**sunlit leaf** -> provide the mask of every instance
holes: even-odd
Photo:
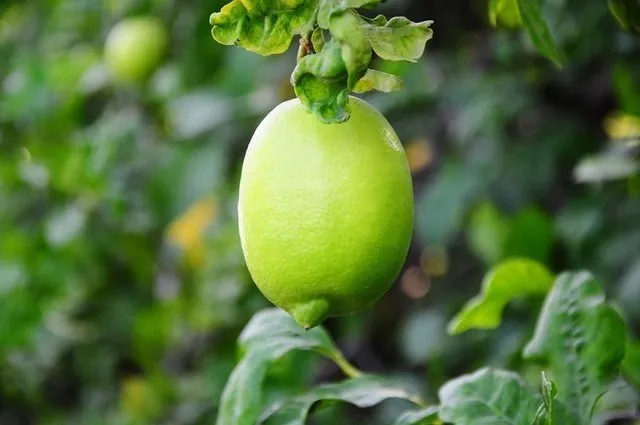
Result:
[[[624,323],[616,310],[606,303],[603,290],[600,284],[587,272],[563,273],[556,280],[553,288],[546,300],[538,321],[534,335],[526,347],[524,353],[525,357],[542,360],[549,362],[559,394],[558,398],[580,419],[580,423],[589,423],[595,403],[617,375],[625,352],[626,331]]]
[[[275,0],[234,0],[227,4],[218,12],[211,14],[210,23],[213,27],[212,34],[215,40],[222,44],[229,45],[236,44],[250,51],[264,55],[278,54],[286,51],[295,35],[307,32],[313,28],[315,15],[318,5],[318,0],[291,0],[287,1]]]
[[[458,334],[471,329],[492,329],[500,326],[502,312],[505,306],[514,298],[533,295],[543,295],[550,289],[553,282],[553,276],[544,266],[532,260],[526,259],[511,259],[500,264],[489,271],[483,280],[481,294],[468,302],[449,324],[448,331],[452,334]]]

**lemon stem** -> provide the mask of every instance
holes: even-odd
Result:
[[[353,365],[339,352],[333,359],[336,364],[337,364],[344,374],[350,378],[356,378],[362,376],[364,373]]]

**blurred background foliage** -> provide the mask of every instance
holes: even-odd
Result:
[[[288,79],[295,62],[295,49],[283,56],[267,58],[215,44],[209,35],[208,15],[226,3],[222,0],[63,0],[0,1],[0,424],[212,424],[220,394],[236,358],[235,337],[254,312],[269,305],[252,284],[243,262],[236,227],[236,193],[243,152],[259,120],[279,102],[293,96]],[[486,268],[507,257],[524,256],[542,261],[554,270],[585,268],[594,270],[623,309],[633,331],[640,332],[640,179],[635,175],[640,129],[640,39],[619,29],[603,1],[549,0],[544,3],[555,37],[569,59],[561,70],[539,55],[518,26],[518,15],[505,9],[491,28],[486,1],[450,1],[392,0],[379,9],[386,14],[434,20],[435,37],[419,64],[377,64],[380,69],[404,76],[406,91],[366,97],[389,118],[404,142],[416,184],[416,229],[414,243],[399,282],[375,307],[353,317],[331,320],[326,324],[350,359],[363,369],[403,378],[434,401],[437,388],[447,379],[486,364],[521,369],[520,349],[531,333],[541,300],[523,301],[509,307],[503,324],[496,332],[472,332],[452,338],[445,333],[447,320],[477,291]],[[106,33],[122,18],[140,14],[157,16],[166,24],[171,49],[159,68],[141,85],[126,85],[113,81],[101,60]],[[269,373],[269,395],[296,392],[309,383],[339,378],[336,368],[304,354],[287,357]],[[406,405],[390,402],[371,412],[330,408],[317,415],[316,423],[347,424],[356,416],[373,424],[389,423]]]

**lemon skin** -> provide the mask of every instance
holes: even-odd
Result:
[[[401,270],[409,248],[413,227],[413,195],[412,182],[405,152],[393,128],[379,112],[365,101],[352,97],[350,101],[351,118],[343,124],[324,124],[306,110],[299,100],[295,99],[279,104],[259,125],[249,145],[243,165],[239,193],[239,229],[243,253],[251,276],[262,293],[273,303],[289,313],[297,323],[307,329],[317,326],[328,317],[355,313],[373,304],[388,290]]]
[[[114,26],[108,34],[105,44],[105,62],[115,80],[127,83],[137,83],[145,79],[157,66],[167,50],[168,38],[167,33],[162,22],[154,17],[143,16],[125,19]]]

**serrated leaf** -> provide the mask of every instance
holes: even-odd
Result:
[[[483,280],[481,294],[471,299],[451,321],[448,327],[449,334],[458,334],[471,329],[493,329],[500,325],[502,312],[504,308],[512,299],[524,296],[544,294],[550,289],[553,282],[553,276],[543,265],[535,261],[527,259],[510,259],[493,268],[488,272]]]
[[[640,3],[636,0],[608,0],[609,9],[619,24],[624,30],[637,33],[640,33]]]
[[[366,73],[357,83],[353,89],[354,92],[359,93],[363,93],[374,90],[386,93],[401,90],[403,87],[403,83],[401,78],[395,75],[386,73],[372,69],[368,69]]]
[[[539,0],[516,0],[519,14],[523,25],[537,50],[551,60],[561,68],[563,59],[562,54],[556,44],[542,12],[541,3]]]
[[[244,355],[233,371],[228,380],[221,398],[220,407],[216,425],[254,425],[259,418],[263,404],[261,388],[263,383],[270,363],[282,357],[293,350],[312,350],[333,359],[341,359],[342,355],[336,348],[326,332],[320,327],[307,331],[302,330],[286,313],[276,309],[269,309],[256,314],[245,328],[240,337],[240,345],[245,351]]]
[[[622,364],[622,370],[624,374],[636,387],[640,388],[640,342],[628,339],[626,349],[625,357]]]
[[[374,51],[379,57],[386,60],[416,62],[424,53],[426,43],[433,37],[433,32],[430,26],[434,21],[426,21],[415,23],[404,17],[395,17],[387,21],[384,16],[380,15],[374,19],[361,19],[362,25]]]
[[[273,425],[304,425],[311,410],[317,403],[339,401],[346,402],[362,408],[372,407],[390,398],[403,399],[415,402],[419,400],[416,395],[385,378],[371,375],[367,375],[341,382],[322,385],[302,395],[283,401],[277,402],[267,408],[261,416],[260,422],[267,422]]]
[[[318,5],[318,0],[234,0],[223,7],[220,12],[213,13],[210,18],[210,23],[213,27],[212,34],[215,40],[222,44],[229,45],[238,45],[250,51],[263,55],[269,55],[283,53],[288,49],[294,36],[310,31],[313,27]]]
[[[555,382],[558,388],[559,398],[575,415],[581,423],[589,423],[594,405],[598,399],[607,389],[612,381],[616,377],[625,352],[626,331],[624,323],[616,310],[606,303],[601,285],[587,272],[563,273],[556,280],[553,288],[546,300],[538,321],[533,337],[524,350],[524,357],[547,361],[551,367]]]
[[[448,382],[439,389],[440,407],[440,419],[445,422],[460,425],[494,424],[509,425],[530,425],[542,400],[541,396],[527,386],[517,374],[506,371],[486,368],[469,375],[465,375]]]
[[[432,425],[441,424],[438,414],[439,412],[439,408],[435,406],[431,406],[417,411],[410,411],[405,413],[398,418],[392,425]]]

